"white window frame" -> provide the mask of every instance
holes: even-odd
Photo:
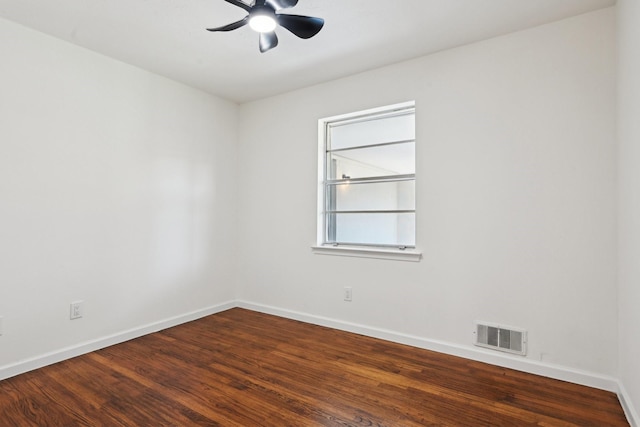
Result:
[[[415,101],[410,101],[346,114],[323,118],[318,121],[318,151],[317,226],[317,236],[316,245],[312,247],[314,253],[320,254],[385,259],[408,261],[418,261],[422,258],[420,251],[415,247],[397,247],[369,245],[336,245],[324,242],[327,230],[326,217],[326,181],[327,137],[328,130],[331,123],[396,112],[398,111],[415,110]]]

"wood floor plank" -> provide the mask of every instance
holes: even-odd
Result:
[[[612,393],[371,338],[241,309],[234,309],[69,360],[0,382],[0,426],[266,426],[375,426],[379,427],[458,426],[582,426],[628,426],[617,397]]]

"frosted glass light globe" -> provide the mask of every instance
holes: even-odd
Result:
[[[276,27],[276,22],[274,18],[270,16],[262,14],[257,14],[251,17],[249,23],[250,27],[255,31],[261,33],[265,33],[274,31]]]

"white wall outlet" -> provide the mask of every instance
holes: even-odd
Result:
[[[352,287],[344,287],[344,301],[352,301]]]
[[[83,301],[75,301],[77,302],[72,302],[70,305],[70,319],[72,320],[80,318],[84,317],[83,316]]]

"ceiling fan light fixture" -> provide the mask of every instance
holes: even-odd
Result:
[[[248,14],[242,19],[220,27],[206,28],[207,31],[216,32],[227,32],[241,28],[248,24],[253,30],[259,33],[259,47],[261,54],[278,46],[278,38],[275,31],[278,26],[284,28],[299,38],[308,39],[316,35],[324,27],[324,20],[320,18],[298,15],[278,13],[283,9],[288,9],[297,5],[298,0],[254,0],[251,6],[247,0],[225,0],[226,2],[245,10]]]
[[[249,21],[249,26],[255,31],[261,33],[268,33],[274,31],[277,25],[276,19],[274,14],[270,14],[267,12],[256,12],[251,14]]]

